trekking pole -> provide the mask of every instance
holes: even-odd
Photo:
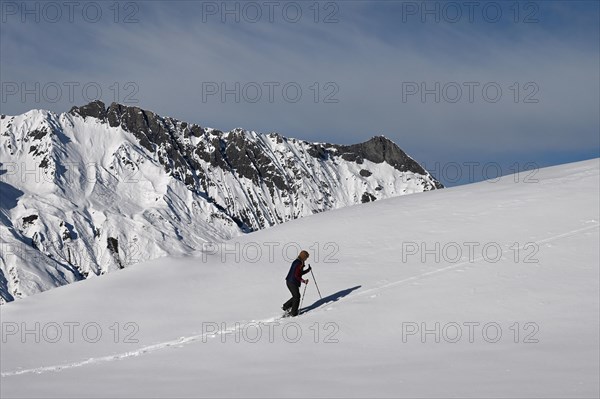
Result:
[[[301,298],[300,309],[302,309],[302,305],[306,290],[307,286],[307,284],[305,284],[305,289],[304,287],[303,293]]]
[[[309,267],[311,267],[311,274],[318,292],[320,299],[322,299],[322,297],[320,293],[320,291],[318,287],[318,285],[316,281],[316,279],[312,270],[312,267],[309,263]]]

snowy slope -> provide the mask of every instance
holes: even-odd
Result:
[[[233,220],[203,198],[187,189],[184,184],[167,176],[162,168],[139,149],[135,139],[119,129],[108,129],[102,124],[65,114],[55,115],[45,111],[34,110],[22,115],[2,120],[2,182],[3,190],[1,236],[0,268],[7,282],[0,287],[1,298],[8,301],[70,282],[116,270],[141,261],[171,254],[175,255],[188,252],[205,241],[229,238],[240,233]]]
[[[69,285],[2,306],[1,397],[341,397],[597,397],[599,393],[599,283],[600,167],[598,159],[539,170],[537,183],[524,183],[508,176],[495,183],[486,182],[379,201],[311,216],[233,239],[224,247],[209,247],[188,257],[158,259],[100,278]],[[284,246],[294,253],[292,242],[308,249],[324,301],[320,302],[313,282],[309,283],[303,306],[312,310],[295,319],[277,320],[280,305],[289,297],[283,281],[289,265],[281,253]],[[439,322],[438,344],[435,331],[422,336],[422,329],[434,330]],[[263,248],[262,257],[255,261],[257,248]],[[69,341],[68,324],[75,329]],[[268,248],[275,248],[270,260]]]
[[[392,142],[382,137],[375,137],[367,142],[350,146],[310,143],[273,134],[263,135],[239,129],[226,133],[190,124],[134,107],[94,102],[58,115],[47,111],[33,110],[18,116],[1,115],[0,122],[0,218],[0,304],[72,282],[96,276],[141,262],[169,255],[180,256],[201,248],[204,243],[222,241],[246,232],[264,228],[307,215],[368,201],[440,188],[440,184]]]

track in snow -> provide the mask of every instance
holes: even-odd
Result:
[[[200,334],[180,338],[169,341],[146,346],[139,349],[118,354],[92,358],[72,363],[34,368],[17,370],[0,373],[1,378],[19,375],[35,373],[39,374],[49,372],[55,372],[87,365],[112,361],[138,356],[175,346],[180,346],[189,343],[216,337],[218,335],[234,333],[243,327],[246,327],[251,324],[276,322],[282,318],[275,316],[261,320],[256,320],[246,323],[236,323],[235,327],[216,332]],[[417,280],[470,264],[472,264],[484,259],[482,255],[470,261],[466,261],[396,281],[388,283],[362,291],[358,293],[350,295],[351,298],[362,296],[408,282]],[[525,245],[538,244],[542,244],[578,234],[586,231],[598,228],[600,224],[596,224],[579,229],[577,229],[536,241],[526,243],[518,248],[523,250]]]

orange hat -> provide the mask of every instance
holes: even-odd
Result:
[[[298,258],[304,261],[306,261],[309,257],[309,253],[307,251],[303,250],[299,253]]]

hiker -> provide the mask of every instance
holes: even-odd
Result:
[[[292,295],[292,297],[281,307],[285,312],[289,312],[290,316],[297,316],[301,299],[300,290],[301,283],[308,284],[309,280],[302,279],[302,275],[303,275],[311,271],[311,267],[309,265],[308,269],[304,270],[304,263],[309,257],[308,251],[302,250],[295,261],[294,260],[286,277],[286,283],[288,288]]]

